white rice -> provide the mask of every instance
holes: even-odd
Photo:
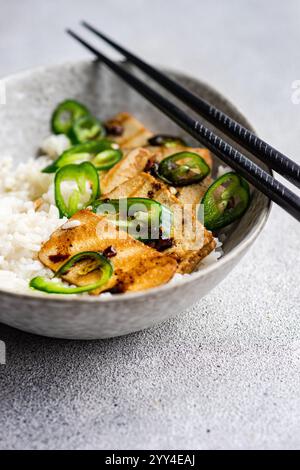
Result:
[[[0,157],[1,164],[0,181],[0,289],[23,293],[33,293],[28,284],[34,276],[51,276],[52,272],[43,266],[38,259],[38,254],[42,243],[48,239],[53,231],[63,224],[67,222],[66,218],[60,219],[58,210],[54,203],[53,175],[40,173],[43,168],[51,163],[49,156],[44,156],[18,165],[14,163],[11,157]],[[51,136],[51,149],[49,148],[52,158],[61,151],[62,141],[61,136]],[[34,201],[41,198],[39,211],[36,211]]]
[[[71,143],[67,136],[63,134],[59,135],[51,135],[48,137],[42,142],[41,149],[44,153],[52,159],[54,160],[55,159],[71,146]]]
[[[36,276],[52,277],[53,273],[42,265],[38,259],[38,253],[42,245],[57,228],[65,224],[70,224],[66,218],[60,219],[58,210],[54,202],[54,192],[53,175],[40,173],[42,169],[51,163],[51,159],[55,158],[65,149],[69,146],[68,140],[61,136],[50,136],[43,144],[43,149],[47,155],[16,165],[10,157],[0,157],[1,166],[0,179],[0,289],[21,293],[34,293],[29,287],[29,281]],[[200,267],[213,263],[223,254],[220,249],[221,243],[217,240],[218,248],[203,260]],[[170,282],[178,284],[186,275],[176,274]],[[35,202],[39,198],[40,205],[39,210],[35,211]],[[100,298],[107,298],[112,294],[102,294]]]

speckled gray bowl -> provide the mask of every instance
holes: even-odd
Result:
[[[149,327],[165,320],[183,311],[209,292],[213,288],[233,269],[256,239],[268,218],[270,203],[264,196],[254,191],[251,206],[247,213],[242,219],[229,233],[224,246],[225,255],[216,263],[192,275],[177,285],[166,285],[156,289],[138,293],[116,295],[106,299],[90,297],[78,298],[21,295],[0,291],[0,321],[25,331],[52,337],[79,339],[95,339],[122,335]],[[57,102],[72,97],[86,103],[98,117],[108,117],[120,111],[128,111],[133,113],[155,131],[185,134],[168,119],[113,75],[102,65],[89,62],[81,62],[40,68],[10,77],[0,82],[0,86],[5,85],[6,91],[6,105],[0,105],[0,154],[11,154],[18,162],[36,154],[38,146],[42,139],[49,134],[49,118]],[[171,73],[182,83],[219,107],[247,126],[249,125],[243,116],[225,99],[218,93],[199,81],[176,73]]]

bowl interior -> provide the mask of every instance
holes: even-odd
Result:
[[[192,144],[199,145],[175,124],[110,72],[101,63],[85,62],[70,63],[49,67],[44,67],[16,75],[2,81],[6,89],[6,105],[0,105],[0,126],[1,130],[0,149],[0,158],[4,155],[11,155],[19,162],[26,160],[36,155],[41,141],[50,133],[49,124],[51,113],[58,102],[68,98],[74,98],[86,104],[96,116],[102,119],[107,118],[121,111],[127,111],[137,116],[144,124],[155,132],[164,132],[183,136]],[[223,247],[225,256],[244,240],[252,235],[256,228],[267,216],[269,205],[268,199],[253,188],[253,195],[251,205],[244,217],[227,231],[227,236]],[[169,72],[173,77],[194,92],[200,95],[249,128],[251,126],[236,108],[217,92],[204,83],[180,73]],[[216,168],[222,163],[216,157]]]

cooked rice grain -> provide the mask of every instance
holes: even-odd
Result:
[[[41,173],[41,169],[49,163],[49,159],[42,157],[15,166],[11,158],[5,158],[1,160],[0,186],[0,288],[5,290],[22,291],[31,291],[28,286],[30,279],[39,275],[48,275],[52,273],[40,263],[37,256],[42,243],[48,239],[53,231],[67,221],[67,218],[59,219],[59,214],[56,206],[48,202],[49,198],[47,194],[53,180],[53,176]],[[34,201],[40,197],[43,203],[39,211],[35,211]]]

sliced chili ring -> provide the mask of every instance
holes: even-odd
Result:
[[[165,239],[169,239],[171,235],[173,220],[173,213],[166,207],[153,199],[133,197],[134,198],[125,198],[96,201],[93,206],[93,211],[98,214],[111,215],[115,217],[113,222],[120,228],[126,231],[135,238],[142,241],[149,241],[161,238]]]
[[[99,152],[91,161],[95,167],[96,167],[98,171],[102,171],[107,170],[111,168],[117,163],[121,160],[122,156],[122,151],[121,151],[117,149],[109,149]]]
[[[249,206],[250,202],[250,192],[248,183],[244,179],[234,172],[230,172],[223,175],[219,178],[209,187],[202,200],[202,204],[204,204],[204,225],[208,230],[215,231],[228,225],[240,218],[245,213]]]
[[[166,158],[160,162],[157,173],[160,178],[170,184],[177,186],[184,186],[198,183],[204,179],[210,172],[210,168],[202,157],[193,152],[186,151],[177,153],[176,153]]]
[[[74,100],[67,100],[62,102],[58,105],[53,113],[51,121],[51,126],[53,133],[58,134],[65,134],[69,136],[73,125],[76,120],[83,116],[89,114],[89,110],[82,104]]]
[[[186,142],[182,139],[182,138],[170,135],[158,134],[148,139],[148,141],[149,145],[154,146],[172,147],[183,146],[187,146]]]
[[[61,217],[65,216],[69,218],[78,211],[87,207],[92,204],[100,196],[100,186],[98,173],[95,167],[89,162],[85,162],[78,165],[74,164],[64,166],[56,173],[54,182],[55,190],[55,200]],[[77,188],[71,188],[71,191],[67,198],[67,202],[62,186],[66,182],[74,182]],[[65,187],[65,193],[68,192]]]
[[[103,139],[99,141],[88,142],[80,144],[74,146],[62,153],[62,155],[50,165],[43,169],[43,173],[54,173],[60,168],[66,165],[71,164],[76,164],[84,162],[92,161],[102,152],[106,150],[110,150],[119,151],[118,156],[122,157],[122,153],[119,149],[119,145],[118,144],[107,139]],[[104,169],[100,166],[95,165],[99,171],[100,170]],[[106,161],[104,166],[105,166],[107,170],[108,162]],[[116,161],[116,156],[114,156],[113,161]],[[112,163],[110,167],[114,165],[116,163]]]
[[[104,127],[100,121],[94,117],[90,115],[84,115],[74,121],[72,128],[71,133],[74,142],[79,144],[87,142],[92,140],[101,139],[107,134]]]
[[[111,262],[99,252],[88,251],[86,252],[82,252],[75,255],[71,258],[55,273],[54,278],[57,278],[67,274],[74,265],[82,261],[92,260],[92,263],[88,264],[85,263],[82,274],[84,276],[98,270],[102,273],[98,281],[83,286],[73,287],[68,287],[49,279],[39,276],[32,279],[29,284],[31,288],[52,294],[76,294],[95,290],[101,287],[107,283],[113,274],[113,267]],[[79,267],[79,275],[81,274]]]

